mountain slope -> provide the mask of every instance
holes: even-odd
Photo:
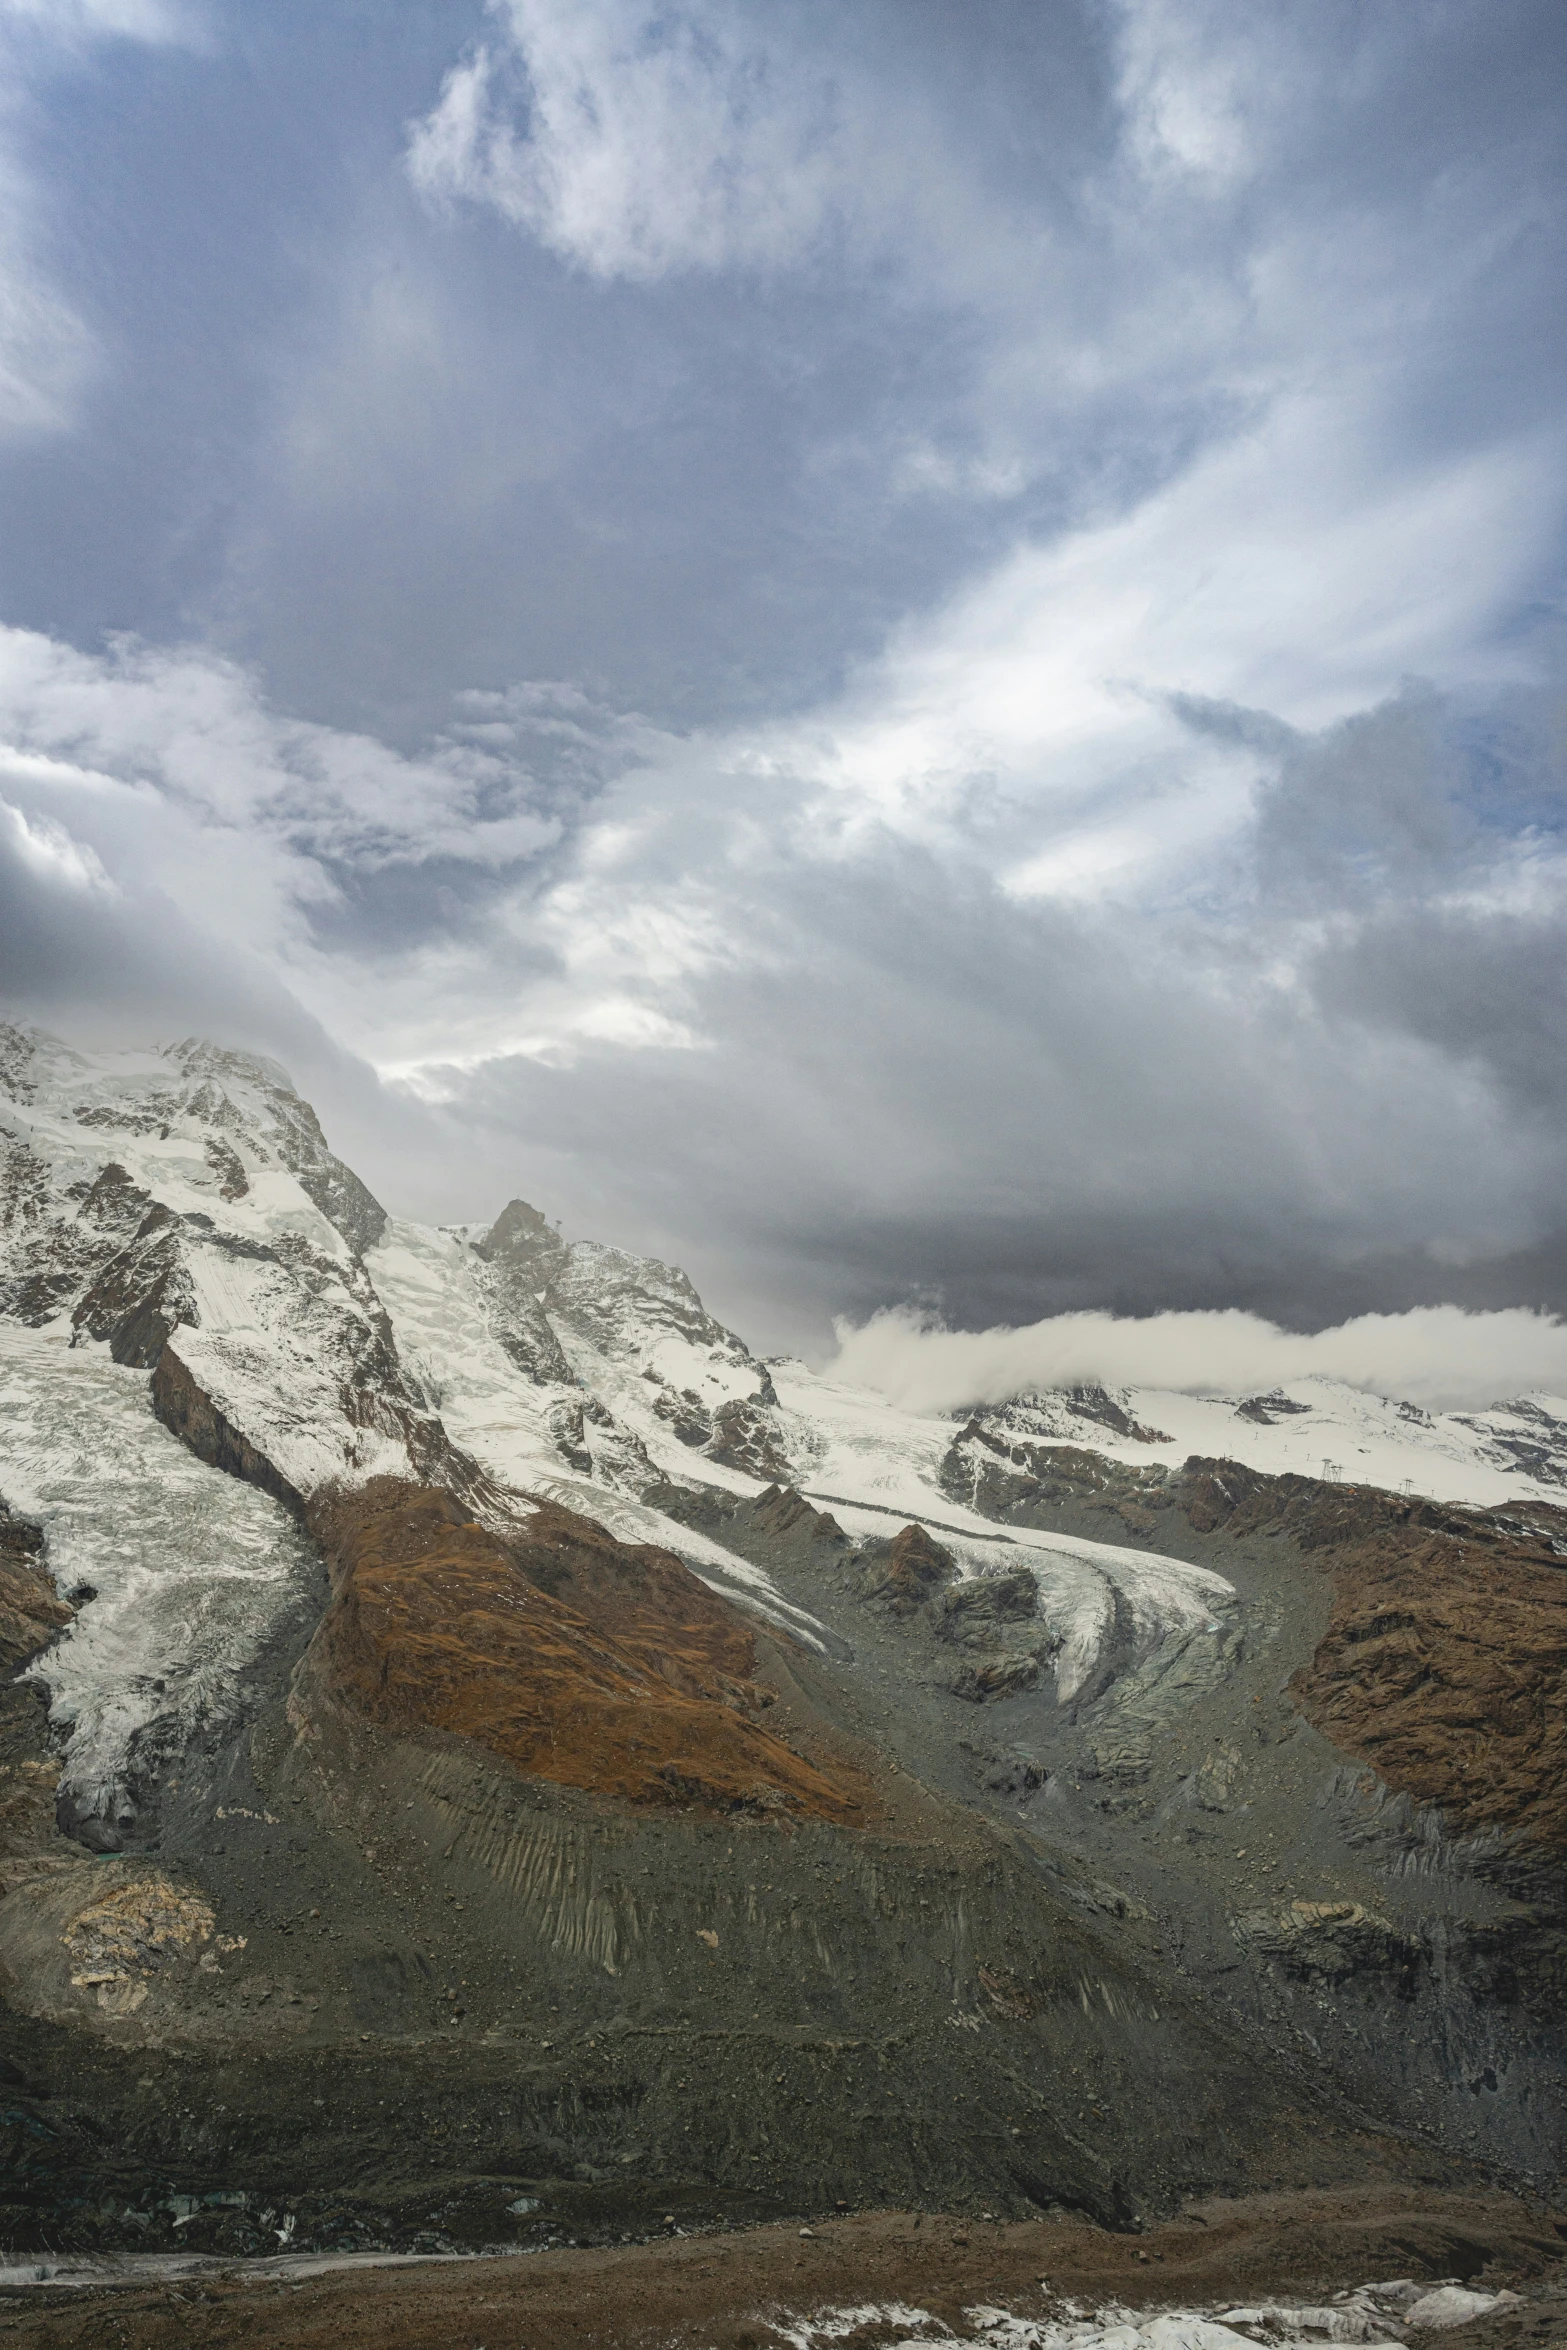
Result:
[[[1545,1399],[1441,1421],[1316,1381],[1266,1399],[1052,1394],[950,1420],[912,1416],[792,1363],[760,1363],[675,1270],[561,1235],[522,1201],[491,1225],[435,1230],[386,1217],[275,1067],[202,1044],[94,1058],[19,1029],[0,1033],[0,1632],[20,1673],[0,1722],[0,2052],[19,2075],[9,2226],[119,2235],[260,2242],[264,2209],[320,2242],[625,2226],[679,2196],[738,2213],[873,2196],[1074,2208],[1121,2225],[1199,2188],[1460,2173],[1470,2157],[1553,2176],[1563,2067],[1558,1567],[1566,1415]],[[1312,1449],[1377,1468],[1386,1489],[1292,1470]]]

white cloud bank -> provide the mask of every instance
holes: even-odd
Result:
[[[881,1392],[907,1410],[937,1412],[1008,1401],[1026,1391],[1088,1384],[1200,1394],[1251,1394],[1314,1376],[1432,1408],[1482,1407],[1528,1392],[1567,1393],[1567,1324],[1529,1308],[1474,1313],[1439,1305],[1396,1314],[1369,1314],[1311,1334],[1293,1333],[1241,1310],[1168,1312],[1132,1320],[1092,1311],[1055,1316],[1025,1327],[970,1333],[946,1331],[909,1309],[879,1313],[859,1328],[838,1322],[839,1351],[830,1375]]]

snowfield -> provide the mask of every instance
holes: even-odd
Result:
[[[1126,1419],[1154,1434],[1157,1442],[1131,1437],[1059,1395],[1030,1397],[1007,1409],[1031,1441],[1087,1448],[1130,1463],[1178,1468],[1191,1456],[1234,1459],[1260,1471],[1364,1483],[1447,1502],[1494,1506],[1512,1500],[1567,1501],[1567,1398],[1540,1394],[1471,1414],[1435,1414],[1322,1377],[1310,1377],[1259,1399],[1132,1388],[1114,1396]],[[934,1483],[938,1466],[965,1414],[923,1417],[792,1361],[771,1366],[779,1396],[816,1430],[825,1447],[811,1473],[815,1485],[865,1501],[906,1507]],[[1277,1406],[1264,1420],[1241,1406]]]

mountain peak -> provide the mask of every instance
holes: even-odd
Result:
[[[565,1253],[566,1245],[541,1211],[520,1198],[513,1198],[486,1233],[472,1245],[485,1261],[520,1266],[536,1258],[552,1260]]]

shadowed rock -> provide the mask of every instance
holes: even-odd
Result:
[[[957,1562],[953,1555],[922,1527],[912,1524],[903,1528],[890,1544],[875,1542],[865,1545],[865,1563],[859,1579],[859,1593],[864,1599],[884,1601],[895,1616],[912,1616],[941,1585],[957,1575]]]
[[[935,1626],[938,1638],[964,1645],[989,1645],[995,1640],[997,1627],[1029,1620],[1037,1613],[1038,1589],[1034,1574],[1025,1566],[1005,1573],[966,1580],[943,1591],[937,1607]]]

